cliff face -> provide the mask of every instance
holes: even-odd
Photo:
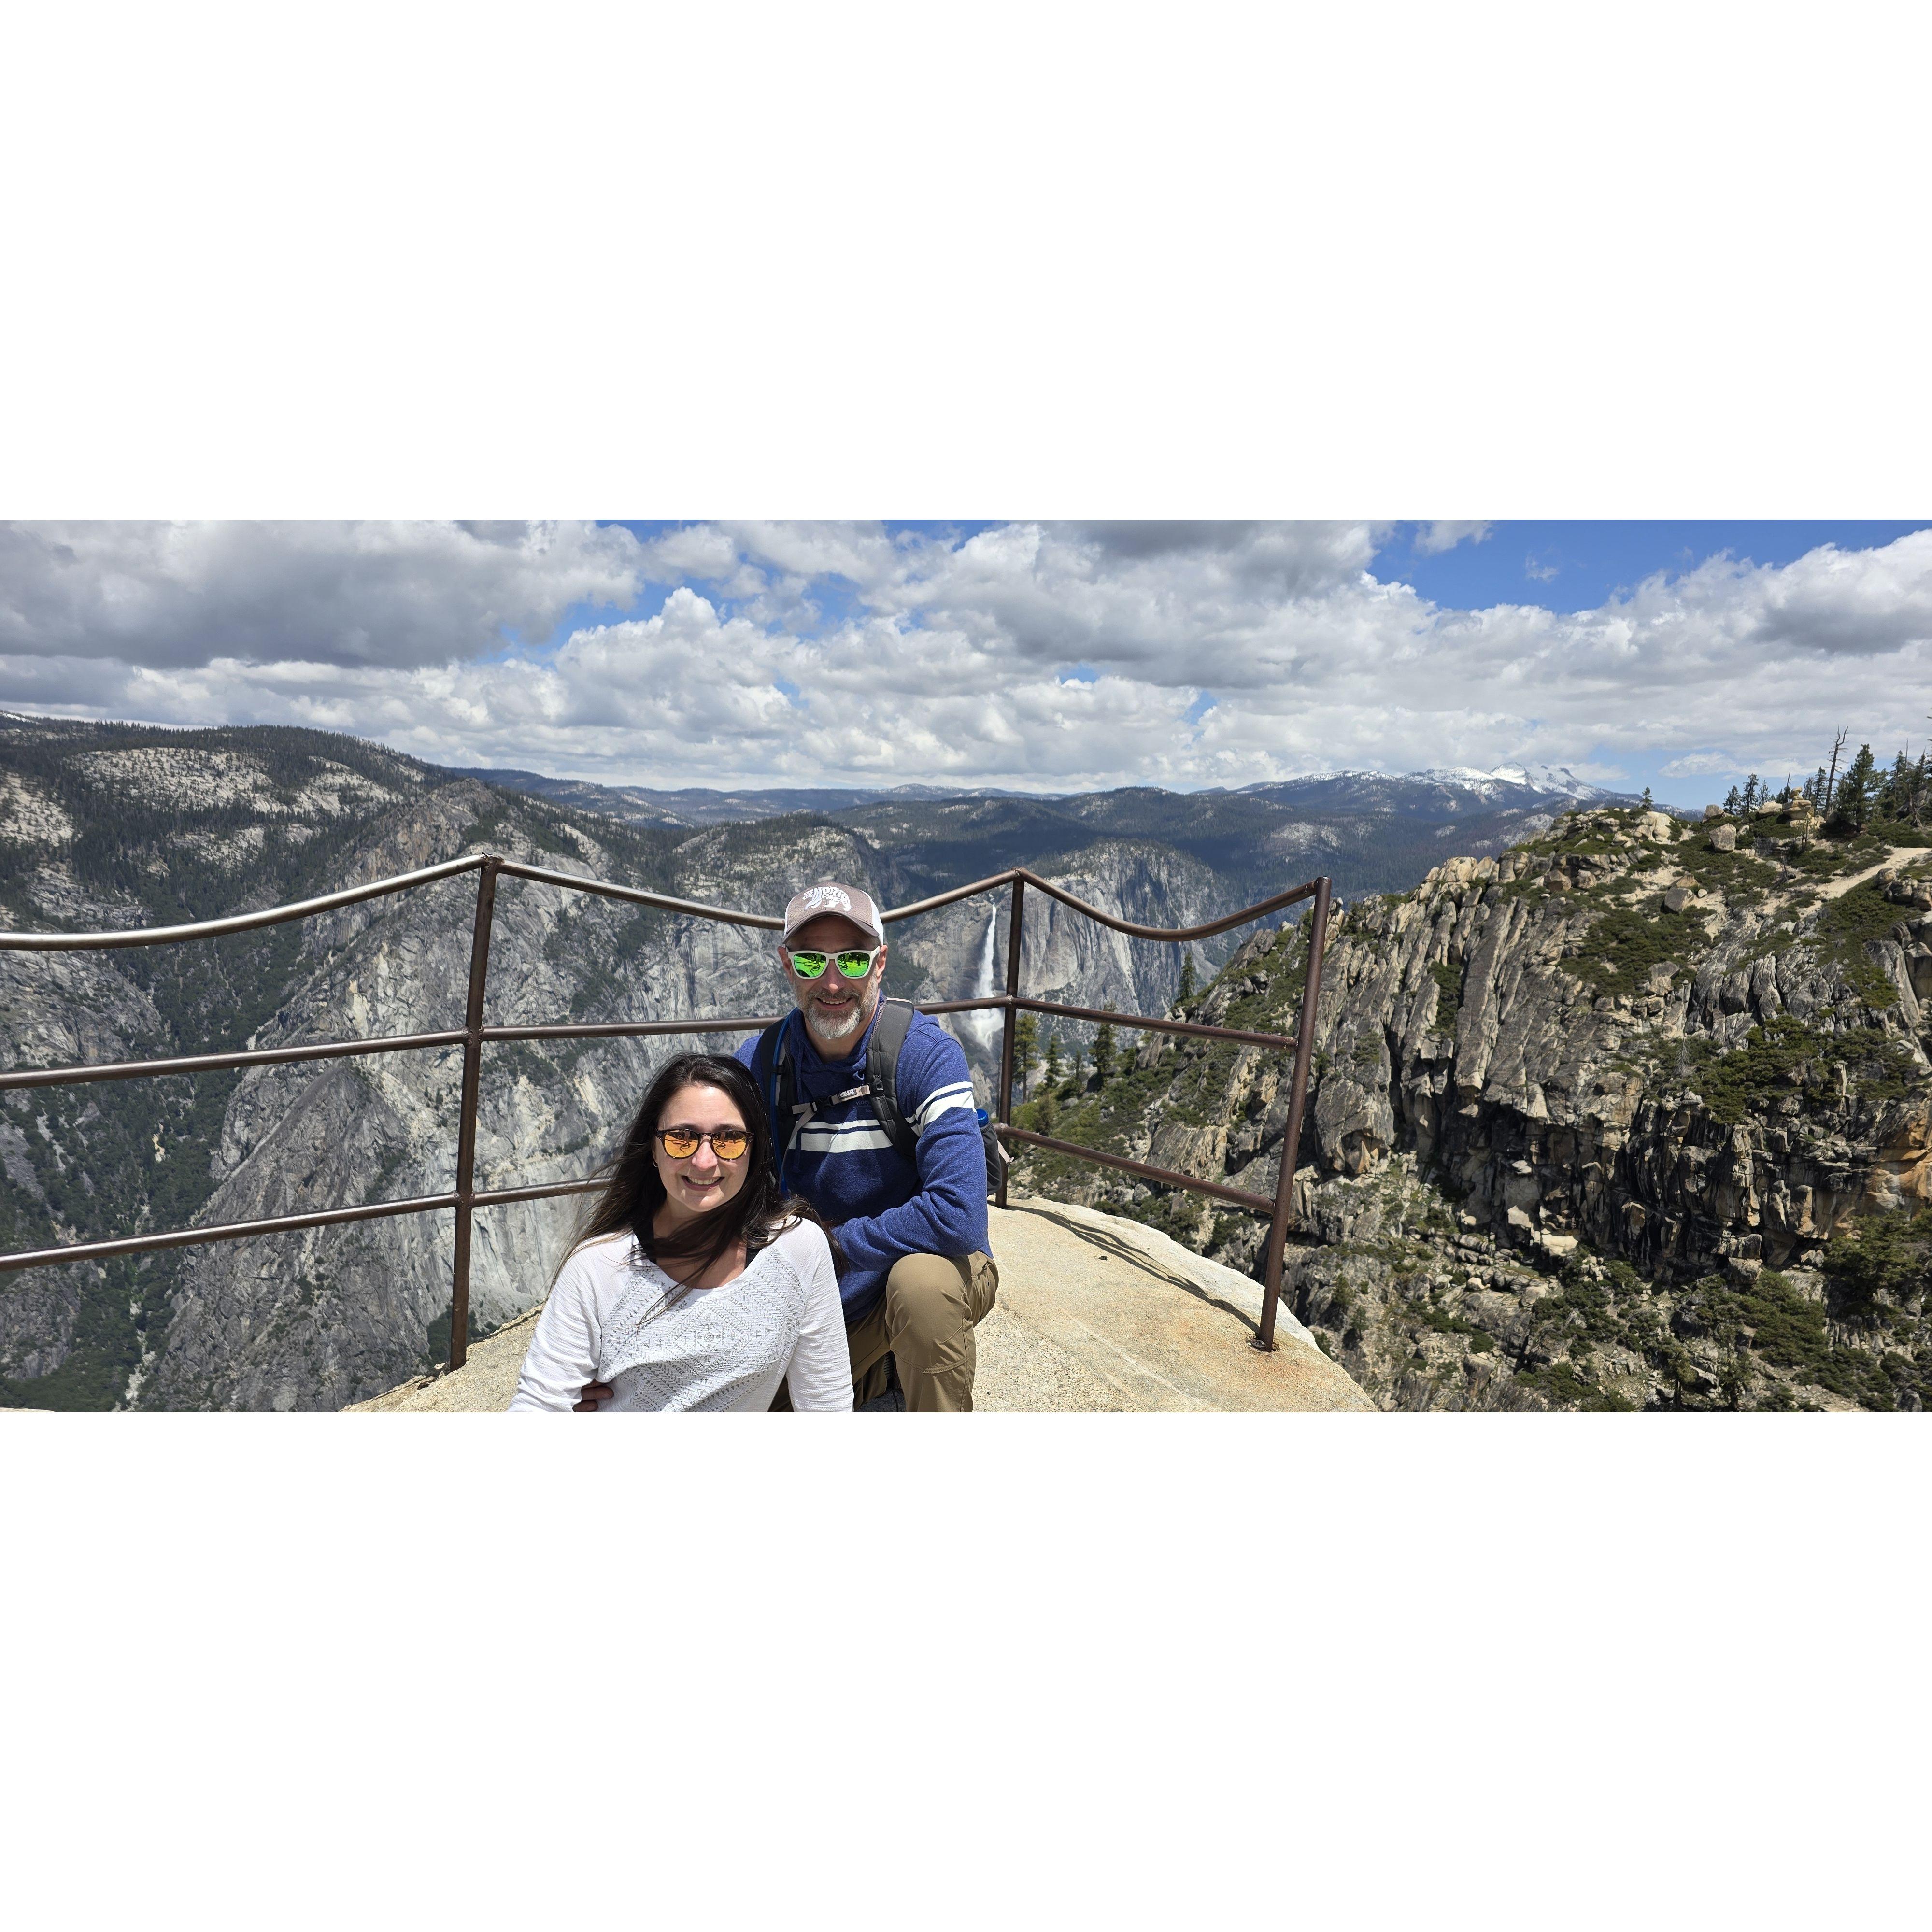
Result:
[[[446,1342],[452,1216],[446,1214],[262,1238],[188,1252],[167,1337],[153,1372],[153,1400],[164,1407],[336,1408],[412,1374]],[[211,1168],[218,1184],[202,1218],[220,1221],[442,1191],[452,1186],[462,1052],[452,1048],[347,1062],[259,1069],[244,1078],[227,1108]],[[494,1024],[614,1018],[664,1019],[773,1010],[778,992],[768,934],[662,915],[531,882],[505,880],[499,888],[485,1016]],[[306,922],[310,971],[255,1044],[422,1030],[460,1023],[466,984],[474,880],[466,878]],[[615,1147],[656,1066],[704,1042],[674,1038],[486,1047],[478,1120],[477,1174],[480,1186],[532,1184],[587,1174]],[[554,825],[514,807],[474,836],[484,788],[464,783],[441,790],[370,854],[377,874],[484,848],[538,864],[621,880],[632,868],[585,826]],[[472,1274],[472,1315],[486,1331],[540,1299],[583,1204],[568,1199],[488,1208],[477,1216]],[[752,854],[724,852],[710,832],[675,855],[662,890],[729,904],[783,904],[796,850],[782,840]],[[804,838],[806,864],[865,875],[862,858],[844,836]]]
[[[1497,861],[1450,860],[1414,892],[1351,907],[1332,929],[1297,1198],[1305,1220],[1286,1271],[1299,1312],[1388,1406],[1906,1406],[1932,1394],[1918,1210],[1932,1196],[1932,1079],[1922,1039],[1921,995],[1932,993],[1932,852],[1871,837],[1822,842],[1778,821],[1687,827],[1661,814],[1576,813]],[[1112,1094],[1079,1095],[1058,1131],[1271,1195],[1286,1120],[1287,1060],[1258,1050],[1149,1042]],[[1230,962],[1197,1012],[1210,1022],[1292,1031],[1306,956],[1298,928],[1276,943],[1260,935]],[[1034,1162],[1035,1182],[1097,1202],[1132,1199],[1218,1252],[1252,1262],[1262,1227],[1058,1162]]]
[[[886,905],[918,896],[898,860],[850,828],[802,817],[655,831],[558,808],[316,734],[144,734],[118,728],[13,728],[0,747],[17,761],[0,800],[0,918],[16,926],[92,928],[173,922],[283,902],[485,850],[712,904],[776,912],[801,882],[829,874],[862,883]],[[388,1220],[0,1277],[0,1400],[42,1406],[332,1408],[401,1382],[447,1347],[451,1215]],[[0,1106],[0,1244],[11,1249],[437,1192],[452,1186],[461,1054],[452,1048],[216,1075],[12,1092]],[[466,876],[256,934],[190,946],[94,955],[0,955],[0,1065],[49,1065],[436,1030],[461,1024],[476,881]],[[523,880],[500,886],[486,1012],[492,1023],[758,1014],[784,1004],[771,934],[645,910]],[[479,1185],[530,1184],[587,1174],[614,1148],[655,1068],[673,1053],[734,1036],[486,1048],[477,1140]],[[1230,902],[1207,866],[1158,845],[1112,838],[1042,864],[1082,897],[1151,923],[1196,921]],[[1180,968],[1176,949],[1095,945],[1036,895],[1028,914],[1028,981],[1081,1004],[1163,1002]],[[889,989],[932,1000],[970,996],[1004,975],[1005,894],[957,904],[893,928]],[[544,1291],[581,1204],[568,1200],[486,1209],[476,1217],[472,1310],[483,1329],[526,1309]],[[968,1016],[956,1024],[982,1089],[996,1065],[999,1028]]]

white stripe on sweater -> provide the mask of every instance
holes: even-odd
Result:
[[[883,1128],[873,1123],[862,1123],[838,1128],[815,1124],[805,1127],[794,1139],[793,1150],[820,1154],[842,1154],[891,1148],[893,1144]]]
[[[956,1108],[974,1109],[975,1104],[970,1082],[953,1084],[934,1090],[912,1119],[916,1133],[924,1132],[939,1115]]]

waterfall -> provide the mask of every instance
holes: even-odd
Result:
[[[956,1016],[962,1029],[984,1054],[991,1054],[1000,1037],[1004,1016],[996,1011],[988,1010],[960,1014]],[[998,917],[996,910],[988,916],[977,981],[970,997],[988,998],[1004,989],[995,982],[994,952]]]

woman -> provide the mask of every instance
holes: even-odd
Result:
[[[766,1411],[784,1380],[795,1410],[850,1410],[850,1358],[832,1257],[824,1228],[806,1202],[778,1195],[765,1112],[750,1074],[733,1058],[687,1054],[668,1063],[647,1092],[588,1226],[563,1264],[536,1325],[511,1409]],[[612,1391],[592,1404],[580,1404],[580,1391],[594,1381]]]

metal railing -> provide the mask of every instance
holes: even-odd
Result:
[[[920,1004],[928,1015],[998,1010],[1004,1016],[998,1099],[1000,1138],[1202,1195],[1269,1217],[1262,1315],[1253,1346],[1272,1351],[1329,914],[1330,880],[1323,876],[1213,921],[1174,929],[1139,926],[1105,913],[1022,866],[882,914],[889,925],[1004,886],[1011,887],[1006,989],[1002,994]],[[0,932],[0,952],[66,952],[180,944],[263,928],[394,894],[473,871],[478,874],[464,1024],[458,1029],[179,1057],[0,1072],[0,1090],[198,1072],[461,1046],[464,1053],[454,1188],[438,1194],[0,1254],[0,1273],[392,1216],[454,1210],[449,1367],[460,1368],[466,1355],[472,1220],[478,1208],[595,1191],[604,1184],[599,1176],[521,1187],[478,1189],[475,1185],[476,1134],[483,1048],[487,1043],[762,1030],[776,1016],[506,1026],[484,1023],[489,954],[498,879],[514,878],[688,916],[777,932],[781,919],[711,906],[520,862],[496,854],[476,854],[302,902],[194,924],[92,933]],[[1034,1132],[1011,1124],[1016,1018],[1022,1012],[1293,1051],[1294,1064],[1280,1173],[1274,1198]],[[1025,997],[1018,991],[1026,890],[1028,886],[1105,926],[1130,937],[1175,944],[1211,937],[1312,897],[1308,959],[1297,1033],[1292,1038],[1156,1016],[1091,1009]],[[1002,1171],[995,1197],[1005,1207],[1007,1184]]]

